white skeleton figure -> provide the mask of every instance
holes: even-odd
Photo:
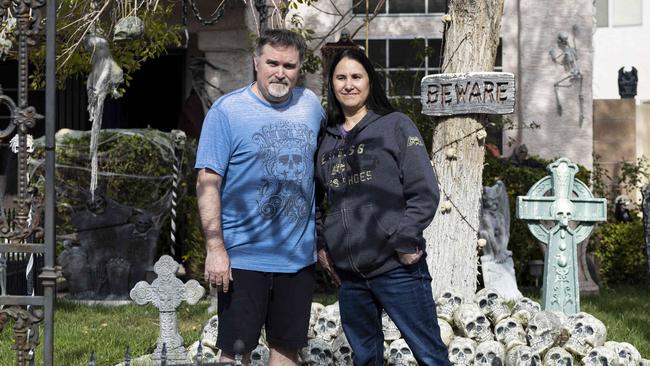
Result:
[[[465,366],[472,365],[476,352],[476,343],[471,339],[463,337],[457,337],[452,340],[448,347],[448,357],[453,366]]]
[[[270,350],[266,345],[262,344],[258,344],[258,345],[250,354],[249,358],[250,366],[264,366],[268,365],[269,358],[270,354]]]
[[[351,348],[344,333],[341,333],[334,341],[332,345],[333,355],[334,360],[336,365],[341,366],[353,366],[353,353]]]
[[[396,340],[401,338],[401,333],[395,324],[385,311],[382,314],[382,327],[384,335],[384,339],[388,341]]]
[[[496,339],[500,342],[509,350],[518,345],[527,345],[526,336],[526,332],[523,327],[519,322],[519,321],[512,317],[508,317],[498,322],[495,327],[495,333]]]
[[[314,330],[316,337],[321,338],[328,342],[332,342],[342,331],[341,324],[339,307],[337,303],[330,305],[324,307],[317,317],[315,327],[314,325]]]
[[[320,313],[324,308],[325,306],[317,302],[312,302],[311,307],[310,318],[309,323],[308,334],[308,338],[314,338],[316,335],[314,329],[318,317]]]
[[[214,362],[218,360],[218,353],[214,352],[216,351],[209,347],[202,347],[201,354],[201,360],[206,363],[209,362]],[[188,359],[193,362],[197,362],[198,349],[199,341],[195,341],[188,349]]]
[[[123,81],[123,71],[115,61],[112,56],[107,40],[102,35],[95,33],[88,33],[84,39],[84,49],[91,54],[91,71],[87,79],[88,112],[92,122],[90,147],[91,163],[91,179],[90,190],[93,197],[97,183],[97,175],[98,163],[97,150],[99,139],[99,133],[101,128],[104,102],[107,94],[111,94],[115,98],[119,97],[118,87]]]
[[[476,348],[476,354],[474,358],[474,366],[484,366],[503,365],[505,362],[506,351],[504,346],[500,343],[496,341],[491,340],[479,344]]]
[[[448,289],[443,291],[441,295],[435,300],[437,316],[442,319],[450,323],[454,322],[453,321],[453,316],[454,312],[458,306],[460,306],[463,301],[462,297],[457,293],[450,289]]]
[[[417,366],[418,364],[412,352],[404,339],[397,339],[390,343],[388,354],[387,363],[390,366]]]
[[[330,344],[324,340],[320,338],[313,338],[308,341],[308,346],[301,349],[301,364],[305,365],[316,366],[326,366],[333,365],[333,353]]]
[[[210,318],[204,327],[201,334],[201,342],[203,346],[209,347],[213,349],[217,349],[217,347],[218,323],[219,322],[218,315],[215,315],[211,318]]]
[[[506,366],[537,366],[541,365],[541,358],[539,354],[533,351],[531,347],[523,345],[521,346],[517,346],[512,349],[507,353],[506,360]]]
[[[517,300],[512,310],[512,317],[516,319],[525,327],[527,326],[529,321],[535,313],[541,311],[541,305],[538,303],[526,297],[524,297],[518,300]]]
[[[486,316],[482,312],[478,305],[474,303],[469,303],[467,304],[463,304],[458,307],[454,313],[454,323],[464,337],[470,338],[480,343],[494,338],[490,330],[490,323]]]
[[[510,315],[510,310],[507,305],[504,298],[495,290],[490,288],[485,288],[480,290],[476,293],[474,301],[478,304],[481,310],[491,321],[494,324]]]
[[[540,311],[534,315],[532,319],[530,319],[527,330],[527,339],[530,346],[534,352],[542,355],[559,341],[561,330],[561,323],[559,317],[554,313],[547,311]]]
[[[543,362],[543,366],[573,366],[575,363],[572,355],[561,347],[554,347],[549,349],[544,357]]]
[[[634,346],[629,343],[625,342],[621,342],[607,341],[603,345],[613,351],[617,355],[619,366],[637,366],[641,360],[641,356],[638,350]]]
[[[570,338],[569,338],[564,346],[565,349],[577,356],[585,356],[592,348],[601,346],[605,343],[607,332],[605,325],[599,320],[593,316],[587,313],[579,313],[569,319],[568,323],[573,325]]]
[[[581,361],[584,366],[619,366],[618,358],[614,351],[606,347],[602,346],[597,346],[590,350],[585,357],[583,357]]]
[[[452,326],[446,321],[440,318],[436,318],[440,329],[440,333],[443,343],[448,347],[450,343],[454,338],[455,337]]]

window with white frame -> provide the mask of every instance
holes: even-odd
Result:
[[[378,12],[380,14],[423,14],[446,13],[446,8],[447,0],[385,0]],[[353,5],[353,12],[356,14],[365,14],[366,10],[366,1],[368,6],[368,12],[371,13],[376,9],[381,0],[351,0]]]
[[[622,26],[638,26],[643,24],[642,14],[642,0],[616,0],[612,1],[608,0],[595,0],[596,14],[596,19],[597,27],[606,27],[611,26],[615,27]]]
[[[372,39],[368,41],[368,56],[373,63],[376,69],[384,78],[386,91],[390,97],[420,98],[420,81],[424,76],[441,72],[442,57],[443,53],[442,40],[434,38],[426,39],[418,38],[412,39]],[[499,43],[495,65],[495,71],[501,71],[501,45]],[[365,47],[365,40],[355,40],[358,44]]]

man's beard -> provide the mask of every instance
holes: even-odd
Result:
[[[284,97],[289,93],[290,89],[289,85],[281,83],[273,82],[269,83],[268,92],[272,97],[278,98],[282,98]]]

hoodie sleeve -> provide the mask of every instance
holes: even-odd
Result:
[[[405,212],[399,223],[395,233],[389,238],[389,244],[394,247],[396,251],[406,253],[413,253],[419,246],[423,251],[425,242],[422,236],[422,232],[431,222],[436,212],[440,197],[437,180],[423,140],[415,124],[403,114],[396,127],[396,135],[397,143],[400,149],[399,164],[403,195],[405,206]]]

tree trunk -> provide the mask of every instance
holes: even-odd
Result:
[[[485,132],[483,125],[486,120],[486,115],[469,115],[461,117],[448,117],[439,119],[433,135],[433,165],[439,181],[441,193],[441,203],[435,218],[425,232],[427,241],[428,263],[433,280],[432,284],[434,296],[438,296],[443,289],[451,288],[466,299],[472,299],[476,290],[476,282],[478,271],[478,259],[477,246],[484,151]],[[446,23],[443,73],[461,73],[473,71],[492,71],[498,46],[504,0],[451,0],[449,7],[450,21]]]

